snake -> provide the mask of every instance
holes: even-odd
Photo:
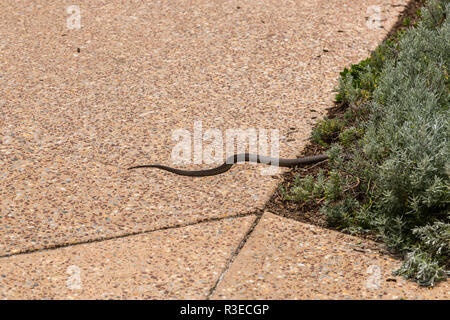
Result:
[[[241,154],[235,154],[227,158],[227,160],[221,165],[215,168],[200,170],[184,170],[158,164],[141,165],[129,167],[128,170],[142,168],[155,168],[167,171],[178,175],[194,177],[201,177],[218,175],[228,171],[235,164],[239,162],[249,162],[260,163],[282,167],[293,167],[317,163],[328,159],[328,155],[324,154],[299,158],[290,159],[267,157],[269,156],[262,156],[258,154],[243,153]]]

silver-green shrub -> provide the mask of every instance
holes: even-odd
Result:
[[[429,1],[421,13],[422,19],[416,26],[398,34],[394,41],[385,41],[370,57],[342,73],[336,101],[346,104],[350,110],[345,113],[345,122],[352,125],[348,128],[332,126],[331,121],[321,123],[313,133],[313,140],[319,143],[330,140],[337,143],[329,151],[329,174],[322,173],[320,185],[311,177],[304,181],[298,178],[289,196],[295,198],[295,188],[299,186],[299,199],[314,200],[313,188],[325,200],[320,210],[327,218],[330,225],[352,232],[375,231],[391,250],[405,255],[405,263],[396,273],[415,280],[422,285],[431,285],[446,278],[450,268],[450,109],[449,75],[450,69],[450,0]],[[364,114],[358,119],[351,119],[356,114]],[[321,193],[317,191],[317,185],[321,187]]]
[[[449,0],[431,3],[428,9],[423,10],[423,20],[414,28],[408,30],[399,40],[395,59],[386,60],[372,96],[370,119],[364,126],[365,134],[360,145],[364,156],[364,161],[354,158],[351,167],[360,169],[352,171],[366,183],[371,182],[370,197],[372,203],[369,214],[373,216],[373,226],[391,249],[407,254],[405,265],[397,272],[408,277],[416,279],[420,284],[433,285],[435,281],[445,278],[444,268],[449,268],[449,260],[448,250],[431,250],[430,241],[425,235],[431,231],[430,227],[438,223],[441,228],[448,231],[449,227],[448,218],[450,214],[450,182],[448,172],[450,153],[450,100],[448,71],[450,67],[450,22],[447,18],[450,12]],[[450,244],[446,243],[443,247],[448,248]],[[447,236],[443,241],[450,241]],[[357,148],[355,153],[361,153]]]

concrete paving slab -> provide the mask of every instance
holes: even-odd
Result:
[[[207,191],[187,185],[188,177],[173,177],[159,172],[137,173],[113,166],[108,166],[74,154],[64,156],[56,155],[38,156],[16,150],[0,157],[0,196],[2,200],[0,204],[0,255],[8,255],[32,250],[114,237],[173,226],[180,226],[210,219],[239,215],[234,210],[238,208],[244,212],[249,204],[253,210],[257,207],[255,203],[259,200],[257,191],[244,186],[240,189],[229,189],[223,179],[207,178],[201,182],[210,184],[211,190]],[[239,203],[239,192],[252,192],[251,197],[252,202]],[[254,170],[253,177],[248,171],[243,173],[250,183],[258,171]],[[174,194],[168,194],[167,189],[174,190]],[[263,196],[268,197],[270,189]]]
[[[420,287],[415,283],[390,275],[402,263],[373,249],[375,244],[366,240],[284,218],[266,212],[239,253],[212,295],[212,299],[441,299],[448,300],[450,296],[450,285],[449,281],[437,285],[432,289]]]
[[[251,2],[244,5],[238,2],[214,3],[202,0],[188,3],[182,1],[123,5],[120,1],[102,2],[80,1],[81,29],[67,30],[66,24],[68,1],[50,1],[34,3],[27,1],[7,1],[2,16],[4,67],[2,78],[5,84],[3,103],[9,112],[27,118],[32,116],[41,129],[61,143],[60,149],[80,152],[105,163],[126,166],[139,161],[169,161],[174,143],[171,139],[171,129],[180,128],[191,129],[195,120],[203,120],[205,128],[277,128],[283,137],[281,148],[282,155],[292,156],[297,154],[309,132],[308,123],[315,117],[320,117],[333,100],[332,89],[343,66],[363,58],[377,45],[394,21],[403,1],[392,7],[392,0],[364,1],[351,5],[341,1]],[[370,6],[379,6],[383,28],[369,29],[366,22]]]
[[[88,159],[71,155],[62,156],[58,155],[26,156],[17,151],[7,156],[10,161],[1,161],[0,182],[2,186],[0,190],[1,203],[0,248],[1,255],[9,254],[100,238],[106,238],[144,229],[146,225],[136,227],[146,216],[137,217],[130,214],[125,216],[119,210],[135,198],[141,196],[148,185],[141,177],[132,177],[124,170],[94,162]]]
[[[207,296],[219,277],[230,258],[254,221],[254,215],[241,218],[234,218],[171,229],[110,240],[0,258],[0,297],[4,299],[201,299]]]
[[[75,11],[67,11],[72,1],[3,1],[0,16],[0,145],[2,208],[15,211],[13,220],[9,211],[2,211],[4,224],[1,231],[1,255],[65,243],[103,238],[128,232],[192,223],[206,218],[230,216],[260,210],[280,180],[261,175],[256,166],[248,165],[237,167],[225,175],[201,179],[185,178],[154,170],[124,171],[130,165],[155,162],[171,165],[171,152],[176,143],[172,138],[173,130],[183,128],[192,133],[194,121],[202,121],[203,131],[216,128],[225,136],[226,129],[278,129],[280,133],[280,157],[295,157],[304,145],[312,124],[325,113],[325,108],[332,105],[337,76],[344,66],[364,58],[382,39],[407,1],[368,0],[356,3],[337,0],[297,1],[248,1],[212,2],[208,0],[143,2],[126,3],[118,0],[78,1],[80,28],[74,28]],[[368,28],[369,6],[379,7],[382,28]],[[206,165],[184,165],[186,169]],[[108,223],[102,215],[112,216]],[[18,193],[28,197],[25,202]],[[72,181],[63,186],[65,179]]]

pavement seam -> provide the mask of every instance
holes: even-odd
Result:
[[[215,291],[220,283],[240,252],[243,248],[263,216],[264,210],[259,210],[251,214],[256,215],[256,218],[246,233],[243,237],[236,249],[228,260],[223,270],[218,278],[216,282],[211,288],[205,300],[210,300]]]
[[[229,219],[234,219],[246,217],[256,214],[254,212],[245,213],[239,214],[233,216],[217,217],[207,218],[195,221],[182,224],[171,225],[149,230],[140,231],[123,234],[107,237],[102,238],[90,239],[83,241],[67,243],[62,243],[51,246],[33,249],[26,250],[21,252],[0,255],[0,259],[15,256],[30,254],[38,252],[43,252],[55,250],[63,248],[81,245],[91,243],[95,243],[118,239],[126,238],[132,236],[147,234],[154,232],[180,228],[198,225],[204,223],[214,222]]]

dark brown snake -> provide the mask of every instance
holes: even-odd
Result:
[[[183,170],[157,164],[133,166],[127,170],[141,168],[156,168],[168,171],[179,175],[197,177],[211,176],[220,174],[230,170],[233,165],[239,162],[253,162],[282,167],[292,167],[320,162],[328,159],[328,155],[324,154],[293,159],[273,158],[259,155],[244,153],[246,154],[236,154],[227,158],[224,164],[214,168],[202,170]]]

